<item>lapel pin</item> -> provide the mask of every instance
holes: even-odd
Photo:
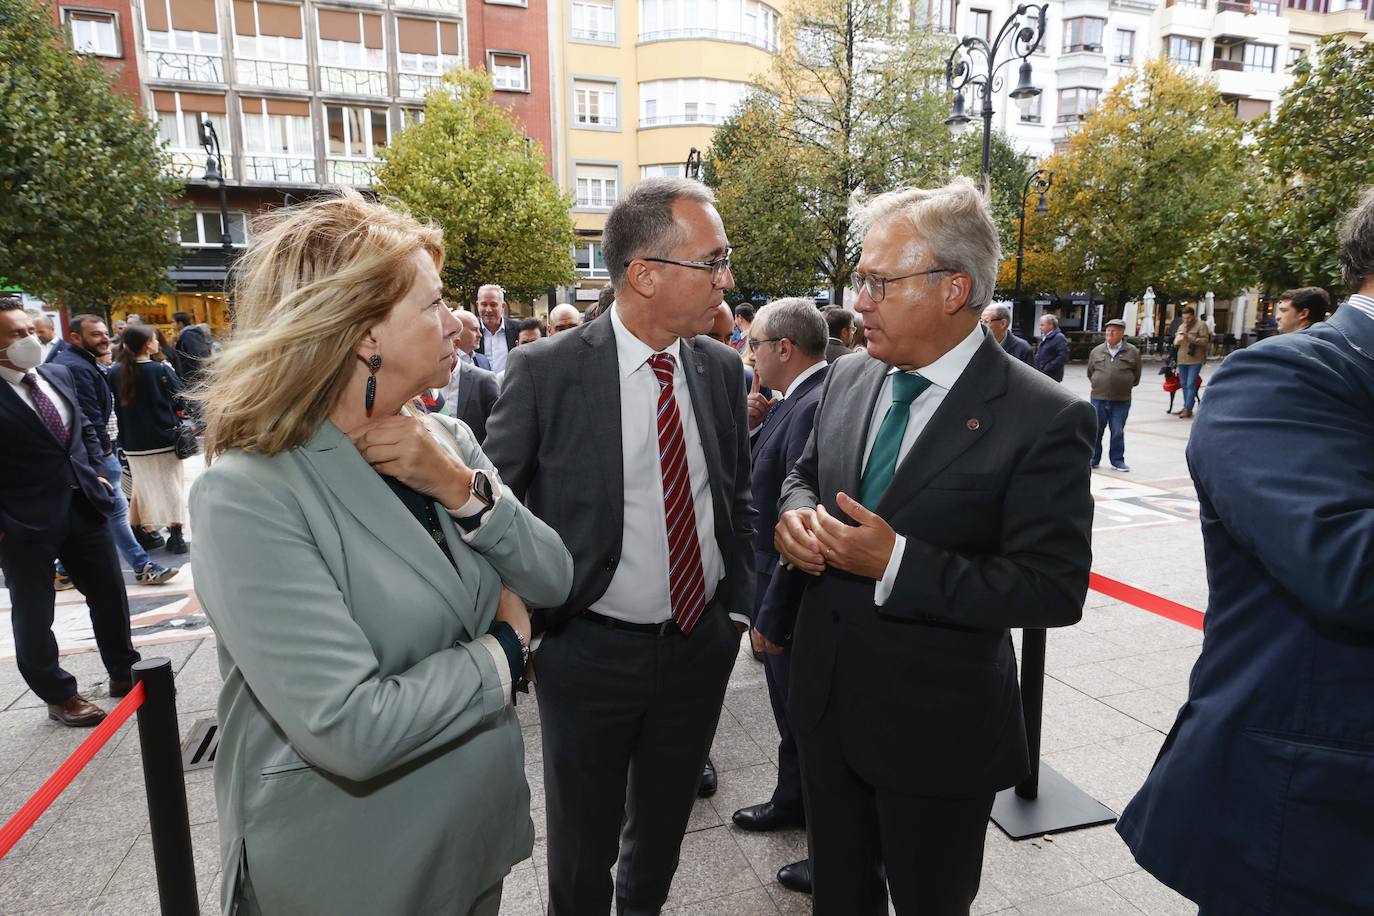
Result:
[[[967,428],[971,431],[975,431],[979,429],[980,423],[977,418],[970,418],[966,424]]]

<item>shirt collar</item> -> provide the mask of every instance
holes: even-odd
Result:
[[[618,359],[621,381],[627,379],[642,366],[653,355],[660,352],[672,355],[675,361],[676,371],[681,368],[680,347],[680,339],[675,338],[669,346],[660,351],[654,350],[634,335],[624,324],[619,313],[618,304],[613,304],[610,309],[610,317],[617,348]]]
[[[0,367],[0,376],[12,384],[17,385],[21,384],[26,373],[5,367]]]
[[[967,337],[932,363],[915,371],[934,385],[946,390],[951,389],[960,377],[981,344],[986,330],[978,323]],[[889,374],[901,371],[895,367],[890,370]]]
[[[784,400],[791,393],[796,392],[804,381],[815,374],[828,365],[827,361],[822,359],[804,371],[795,378],[790,386],[780,395]]]
[[[1354,294],[1348,299],[1346,304],[1370,318],[1374,319],[1374,297],[1358,294]]]

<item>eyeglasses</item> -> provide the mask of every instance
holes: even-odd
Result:
[[[713,288],[719,288],[725,272],[731,269],[732,248],[727,248],[724,256],[711,261],[699,261],[652,257],[644,257],[639,259],[641,260],[707,270],[711,271],[711,281]],[[628,267],[631,262],[627,261],[624,266]]]
[[[875,303],[883,301],[885,294],[885,285],[903,280],[925,275],[943,272],[955,272],[949,268],[933,268],[931,269],[891,278],[885,278],[880,276],[863,274],[856,272],[851,276],[851,286],[856,296],[861,296],[866,290],[871,301]]]
[[[751,352],[756,352],[762,344],[781,341],[787,338],[772,338],[768,339],[748,338],[748,346]]]

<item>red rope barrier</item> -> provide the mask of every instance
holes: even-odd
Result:
[[[135,684],[132,690],[106,717],[41,787],[0,829],[0,860],[4,857],[35,822],[70,784],[76,776],[143,703],[145,698],[144,685],[140,682]]]
[[[1091,573],[1089,587],[1093,590],[1138,608],[1199,630],[1203,628],[1204,614],[1197,610],[1161,597],[1096,573]]]

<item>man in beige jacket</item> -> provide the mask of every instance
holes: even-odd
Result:
[[[1207,325],[1198,319],[1194,308],[1187,306],[1182,311],[1183,322],[1174,337],[1174,346],[1178,351],[1178,372],[1184,395],[1184,406],[1178,417],[1183,418],[1192,418],[1201,369],[1206,360],[1210,342],[1210,331]]]

